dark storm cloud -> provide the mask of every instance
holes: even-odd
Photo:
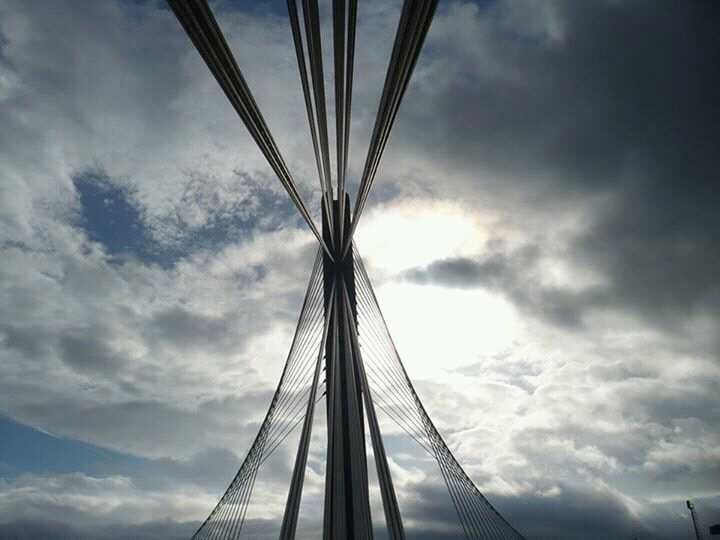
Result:
[[[233,449],[244,449],[249,445],[259,426],[264,411],[271,398],[272,390],[268,388],[245,393],[237,397],[203,400],[196,399],[187,404],[172,404],[157,400],[130,400],[117,403],[111,402],[97,402],[89,399],[81,400],[81,396],[56,398],[48,395],[43,402],[15,404],[10,411],[12,416],[34,426],[52,426],[53,430],[68,437],[139,455],[152,457],[168,455],[168,449],[174,449],[174,454],[183,457],[193,456],[196,452],[226,446]]]
[[[150,333],[154,337],[183,348],[190,347],[216,347],[218,343],[226,342],[231,335],[232,321],[219,317],[211,317],[192,312],[179,306],[175,306],[154,315],[151,324],[149,325]]]
[[[515,496],[491,495],[490,501],[510,522],[518,525],[520,532],[528,538],[543,540],[562,538],[581,538],[590,539],[625,538],[671,539],[684,537],[688,524],[681,521],[671,521],[664,519],[663,514],[640,517],[634,514],[620,496],[601,486],[579,486],[549,479],[544,482],[546,490]],[[403,507],[403,517],[424,524],[434,524],[437,529],[430,532],[422,526],[408,527],[409,538],[427,538],[460,539],[465,537],[458,527],[457,517],[450,498],[444,485],[426,481],[422,484],[413,486],[413,500]],[[677,510],[681,508],[682,501],[676,501]]]
[[[464,164],[499,173],[505,179],[511,172],[525,188],[547,189],[546,184],[532,184],[534,177],[553,182],[558,194],[570,198],[633,180],[623,175],[635,166],[686,183],[703,183],[714,176],[718,106],[715,90],[720,79],[713,61],[718,56],[717,19],[719,6],[709,2],[674,2],[661,5],[651,2],[588,2],[556,1],[540,7],[501,1],[481,13],[457,3],[449,6],[446,19],[432,28],[435,38],[431,43],[438,51],[458,53],[450,58],[442,57],[447,70],[467,76],[435,81],[438,86],[422,87],[408,97],[408,107],[422,104],[424,109],[441,120],[424,126],[431,132],[419,140],[431,143],[423,149]],[[457,22],[463,14],[479,46],[461,49],[464,26]],[[528,27],[521,17],[539,17],[538,28]],[[557,31],[543,27],[546,15],[556,21]],[[692,177],[676,178],[675,173],[694,171]],[[456,128],[434,138],[433,130]],[[421,90],[437,90],[431,95],[422,95]],[[407,141],[419,142],[418,137],[403,137]],[[482,65],[492,60],[493,66]]]
[[[35,540],[39,538],[46,540],[185,540],[196,531],[201,522],[187,521],[188,522],[162,521],[151,522],[138,525],[128,525],[122,524],[86,527],[68,525],[60,521],[18,520],[0,525],[0,540]],[[275,520],[247,519],[243,529],[249,538],[264,540],[276,539],[280,528],[280,522]],[[323,535],[318,524],[313,524],[313,535],[306,531],[299,531],[299,538],[308,540]]]
[[[414,538],[417,533],[422,538],[436,537],[441,538],[463,538],[462,528],[457,518],[457,513],[445,485],[439,482],[440,479],[436,477],[434,482],[427,479],[423,484],[412,484],[409,500],[405,501],[402,509],[404,519],[412,520],[417,523],[411,530],[414,534],[410,535]]]
[[[38,359],[51,352],[46,341],[48,337],[43,329],[30,327],[27,326],[18,328],[9,325],[0,327],[0,342],[6,347],[14,350],[20,353],[26,359]]]
[[[720,238],[719,187],[714,176],[706,179],[707,183],[694,185],[692,180],[678,180],[691,175],[692,171],[680,171],[673,177],[648,182],[644,188],[634,189],[598,219],[594,226],[577,241],[577,253],[610,276],[616,296],[648,317],[661,323],[671,324],[681,318],[700,313],[715,316],[720,312]]]
[[[498,507],[514,522],[522,524],[522,532],[529,538],[540,540],[558,538],[557,530],[561,530],[564,538],[581,538],[597,540],[609,538],[631,538],[635,536],[662,538],[674,538],[657,530],[654,535],[631,514],[630,510],[614,495],[603,490],[594,490],[590,487],[580,488],[561,484],[557,494],[545,496],[538,495],[519,498],[497,500]]]
[[[73,369],[81,373],[100,374],[116,371],[124,361],[124,357],[116,352],[103,340],[102,340],[89,329],[81,334],[68,332],[60,340],[60,354],[63,361]]]
[[[719,4],[711,2],[552,2],[532,5],[501,1],[481,11],[452,3],[434,27],[430,42],[439,59],[428,63],[433,82],[420,85],[408,97],[406,116],[393,140],[454,172],[461,168],[469,180],[462,192],[514,192],[524,203],[519,213],[568,209],[580,202],[602,200],[604,205],[573,245],[573,254],[609,276],[612,295],[628,307],[660,322],[695,313],[717,313],[720,308],[720,227],[718,169],[720,158],[720,69]],[[487,261],[478,269],[445,266],[447,276],[480,279],[499,270]],[[575,321],[577,298],[557,299],[559,320]],[[437,189],[455,189],[444,182]]]
[[[457,258],[436,261],[423,268],[412,269],[405,274],[406,279],[422,284],[435,283],[450,287],[468,288],[481,287],[502,292],[520,308],[551,323],[570,328],[580,326],[584,312],[588,309],[605,304],[609,301],[608,291],[595,287],[577,291],[543,285],[537,277],[537,266],[539,251],[536,247],[528,247],[509,253],[498,251],[479,259]]]
[[[133,483],[141,489],[152,489],[160,486],[172,488],[192,484],[220,493],[227,485],[227,477],[237,471],[241,461],[234,452],[224,448],[206,449],[185,460],[165,458],[149,459],[115,451],[67,438],[58,437],[0,416],[0,435],[3,439],[3,444],[0,448],[0,472],[7,482],[17,480],[24,475],[59,475],[79,472],[99,478],[114,476],[124,476],[132,479]]]
[[[189,538],[200,524],[195,522],[181,523],[171,521],[146,523],[141,525],[121,525],[86,528],[69,525],[63,522],[34,520],[19,520],[0,525],[0,540],[32,540],[42,538],[46,540],[167,540],[177,540]]]

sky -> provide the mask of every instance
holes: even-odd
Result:
[[[720,147],[720,4],[711,1],[591,0],[441,1],[398,117],[357,234],[357,243],[401,356],[425,407],[461,464],[492,503],[529,539],[691,538],[685,499],[694,499],[702,523],[720,522]],[[0,538],[188,538],[211,509],[241,463],[266,411],[287,354],[315,255],[316,243],[170,10],[161,1],[0,1]],[[220,24],[310,209],[319,216],[319,188],[285,4],[279,1],[233,2],[212,2]],[[399,15],[399,1],[360,1],[349,162],[351,191],[357,188]],[[462,538],[454,511],[434,463],[385,418],[390,464],[409,538]],[[257,538],[276,538],[296,443],[291,436],[262,469],[247,526]],[[324,451],[320,426],[311,447],[299,536],[318,537]],[[321,2],[327,88],[333,81],[327,2]],[[381,521],[376,482],[371,472],[373,515]]]

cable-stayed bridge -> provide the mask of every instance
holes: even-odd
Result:
[[[374,537],[368,483],[367,423],[388,537],[393,540],[405,539],[404,525],[389,466],[378,419],[378,410],[392,420],[436,461],[465,536],[469,539],[519,539],[524,538],[485,498],[454,457],[420,401],[391,338],[372,285],[353,238],[375,178],[386,144],[436,9],[438,0],[404,0],[369,147],[353,204],[346,189],[358,0],[332,0],[335,119],[335,171],[331,170],[327,107],[322,56],[320,14],[317,0],[287,0],[290,27],[293,38],[321,191],[322,224],[317,227],[206,0],[168,0],[172,9],[317,240],[318,249],[293,341],[278,385],[265,418],[241,466],[222,497],[194,535],[195,539],[234,539],[242,536],[259,469],[296,428],[301,430],[280,532],[281,540],[295,539],[309,450],[317,405],[324,395],[327,442],[322,530],[324,540],[362,540]]]

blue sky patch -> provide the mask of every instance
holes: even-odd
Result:
[[[81,207],[79,225],[90,239],[103,245],[107,253],[115,259],[131,256],[155,262],[156,256],[147,235],[141,214],[132,201],[130,192],[125,188],[112,183],[106,176],[89,173],[84,173],[73,178],[73,182],[78,193]]]
[[[192,483],[215,492],[223,489],[228,475],[236,470],[240,463],[238,457],[232,452],[222,449],[209,449],[189,461],[181,461],[168,458],[152,459],[105,448],[78,440],[52,435],[28,425],[20,423],[0,414],[0,480],[12,481],[24,475],[48,476],[78,473],[98,478],[113,476],[130,477],[136,486],[154,489],[178,482]]]
[[[180,260],[196,252],[206,250],[218,250],[229,244],[236,243],[248,238],[256,231],[270,231],[289,225],[302,227],[301,219],[286,196],[257,183],[252,186],[259,207],[272,209],[259,216],[242,212],[219,212],[217,216],[212,216],[204,226],[192,229],[189,225],[177,242],[165,244],[154,239],[147,226],[129,188],[115,183],[103,173],[85,172],[74,177],[73,182],[78,194],[80,209],[77,225],[85,232],[89,239],[102,245],[113,263],[120,263],[129,258],[134,258],[146,263],[170,267]],[[253,182],[247,178],[239,178],[238,181]]]
[[[22,474],[58,474],[78,472],[95,475],[116,474],[126,474],[130,471],[135,471],[148,466],[145,459],[102,448],[79,441],[54,436],[4,417],[0,417],[0,478],[12,479]]]

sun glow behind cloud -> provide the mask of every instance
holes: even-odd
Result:
[[[376,286],[380,304],[400,353],[413,377],[428,378],[440,376],[456,368],[476,362],[485,357],[501,353],[511,347],[520,330],[515,308],[501,296],[481,289],[458,289],[433,285],[420,285],[407,282],[400,277],[406,270],[426,266],[434,261],[462,256],[469,257],[482,253],[489,235],[491,216],[485,216],[485,222],[475,213],[455,202],[417,199],[375,208],[366,217],[358,231],[358,244],[361,255],[371,268],[372,278],[379,277]]]
[[[453,369],[476,362],[485,357],[501,353],[509,348],[520,331],[517,315],[512,305],[499,296],[480,290],[464,290],[404,283],[389,283],[378,290],[379,299],[392,335],[411,377],[428,378],[439,376]]]
[[[408,200],[398,204],[377,206],[365,216],[357,232],[357,241],[362,256],[375,268],[384,272],[399,272],[412,268],[426,265],[438,259],[475,253],[482,247],[487,239],[486,227],[477,216],[456,203],[444,201]]]

